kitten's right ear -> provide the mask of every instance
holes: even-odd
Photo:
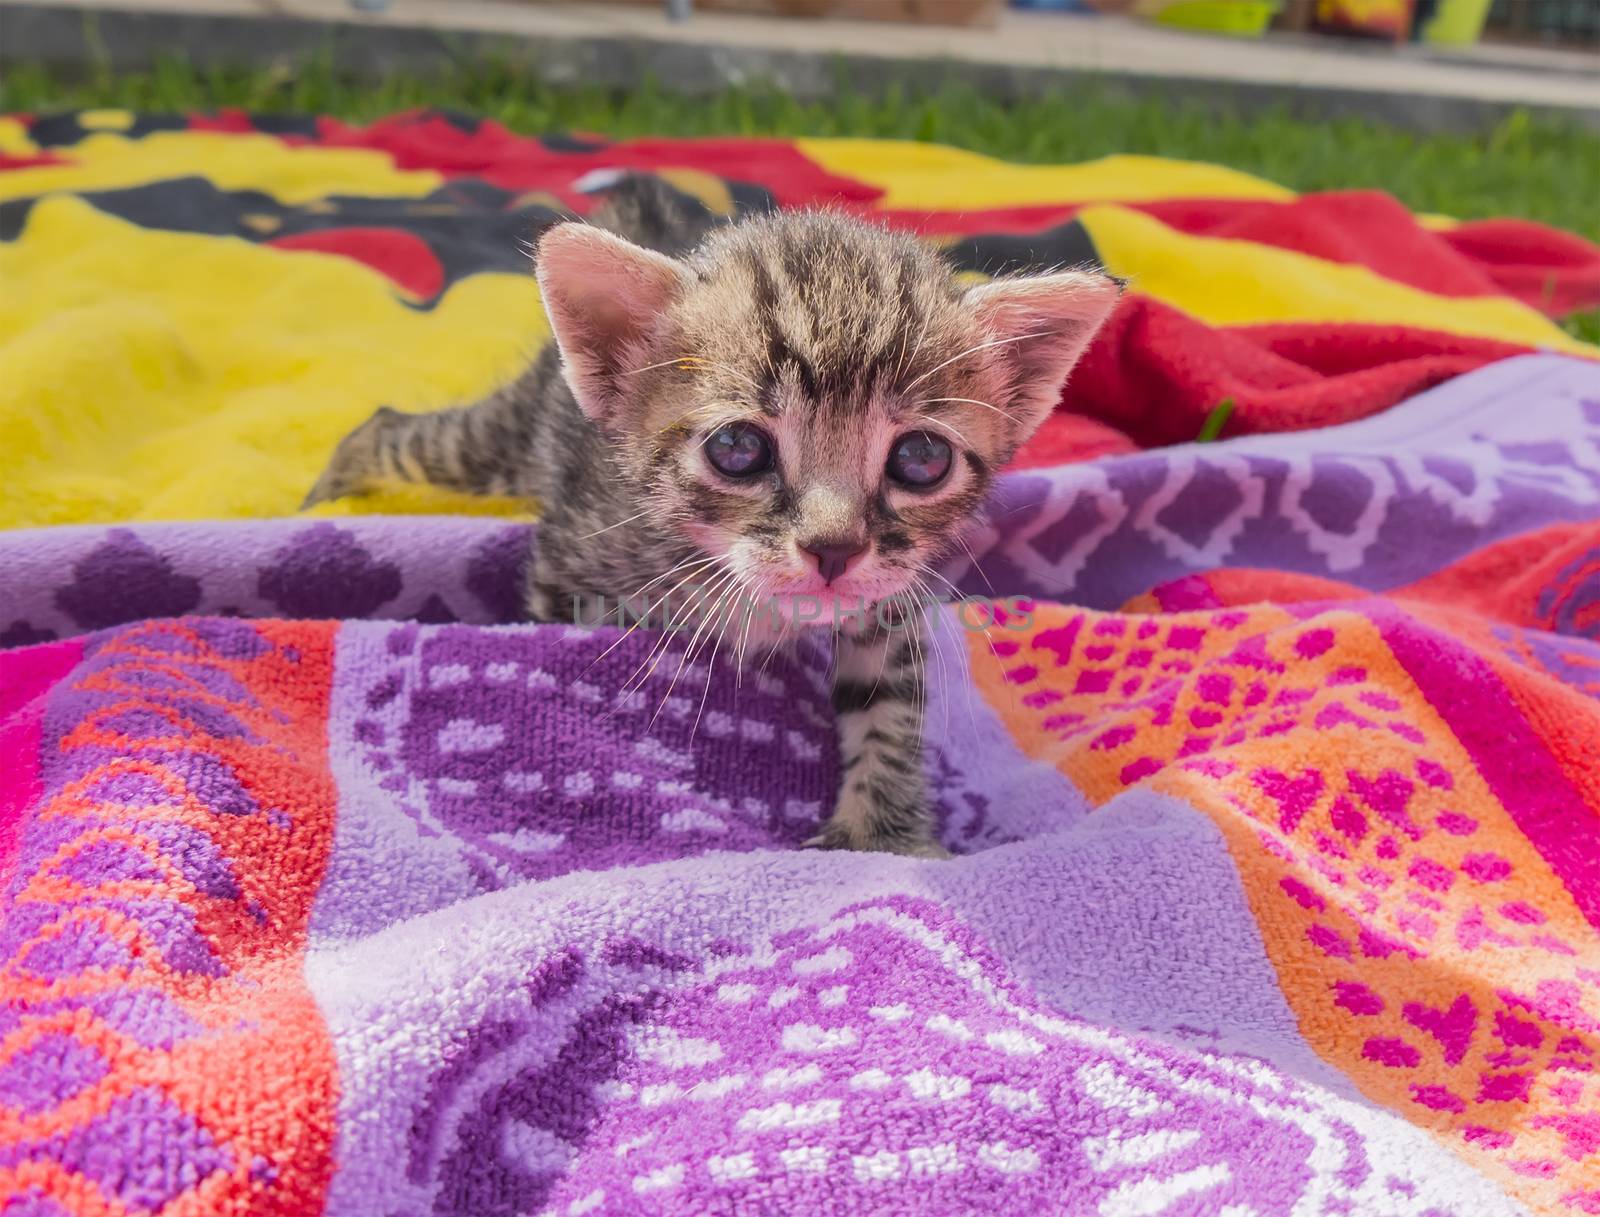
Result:
[[[992,361],[1006,373],[1014,421],[1020,425],[1015,437],[1019,443],[1029,437],[1057,406],[1066,379],[1118,301],[1123,283],[1099,271],[1065,271],[1048,274],[997,279],[967,290],[966,301],[993,340]]]
[[[649,363],[665,312],[686,281],[688,271],[682,264],[662,254],[637,246],[614,234],[579,222],[566,222],[548,229],[538,242],[534,256],[536,276],[570,387],[584,413],[604,427],[613,421],[630,388],[629,378]]]

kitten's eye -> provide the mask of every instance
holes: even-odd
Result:
[[[773,465],[773,450],[771,440],[760,428],[744,423],[734,423],[721,426],[706,439],[704,446],[707,456],[713,467],[728,477],[737,478],[751,477],[766,471]]]
[[[938,436],[924,431],[907,433],[894,442],[887,463],[887,472],[892,479],[909,487],[928,488],[942,481],[951,467],[953,456],[950,444]]]

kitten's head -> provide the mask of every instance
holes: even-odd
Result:
[[[1056,406],[1065,378],[1118,298],[1119,285],[1100,273],[1072,271],[963,287],[935,252],[918,240],[832,214],[782,213],[719,229],[686,260],[671,259],[579,222],[557,225],[538,244],[537,275],[570,385],[580,406],[617,448],[620,464],[640,486],[645,508],[743,580],[745,593],[778,598],[802,595],[870,603],[910,590],[923,569],[946,554],[1002,467]]]

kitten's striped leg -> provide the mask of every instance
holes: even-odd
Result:
[[[876,851],[940,858],[949,856],[934,837],[922,761],[923,674],[917,659],[921,618],[912,617],[900,631],[878,630],[868,635],[839,634],[832,693],[841,749],[842,781],[836,810],[809,846]]]
[[[302,508],[350,495],[371,492],[386,482],[419,483],[470,494],[522,496],[532,494],[526,483],[530,473],[531,420],[524,404],[526,390],[517,383],[475,405],[420,414],[405,414],[384,406],[340,442],[329,464],[302,504]]]

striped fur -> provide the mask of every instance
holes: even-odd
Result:
[[[993,476],[1053,406],[1067,372],[1115,298],[1117,287],[1101,275],[1072,272],[966,290],[925,243],[828,213],[772,213],[728,225],[652,177],[622,180],[594,221],[633,245],[564,224],[547,231],[535,256],[556,336],[521,378],[479,404],[420,416],[384,409],[343,441],[306,504],[363,492],[386,480],[425,482],[463,492],[534,497],[545,509],[528,577],[528,606],[534,619],[573,621],[585,601],[649,603],[670,590],[710,623],[704,639],[728,640],[743,656],[802,625],[798,599],[821,597],[837,640],[835,691],[844,773],[840,801],[815,845],[938,855],[921,764],[922,632],[915,616],[892,631],[871,624],[871,606],[908,593],[935,594],[926,580],[984,501]],[[771,472],[739,482],[719,475],[704,455],[703,442],[718,426],[735,422],[756,425],[771,437],[778,457]],[[934,489],[910,490],[885,476],[887,452],[912,430],[937,434],[955,449],[952,472]],[[802,547],[840,540],[867,546],[857,565],[827,586]],[[778,607],[765,630],[728,606],[736,599]]]

